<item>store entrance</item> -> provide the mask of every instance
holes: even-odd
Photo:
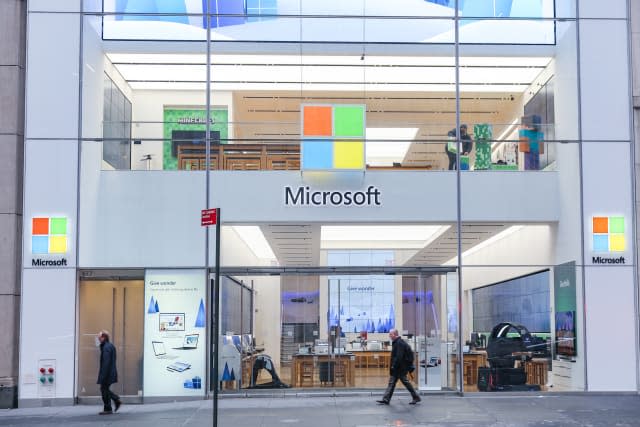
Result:
[[[116,347],[118,380],[111,388],[115,393],[127,397],[128,401],[140,399],[142,395],[143,328],[144,312],[144,280],[81,280],[79,287],[78,380],[77,395],[79,399],[99,396],[99,388],[96,382],[99,366],[99,350],[96,346],[95,339],[99,330],[108,330],[111,335],[111,340]]]
[[[457,282],[454,268],[388,267],[356,267],[278,268],[243,269],[223,268],[222,292],[227,298],[221,308],[221,331],[220,386],[222,391],[231,393],[239,390],[289,388],[309,390],[344,389],[383,389],[387,384],[391,359],[390,329],[396,329],[414,351],[414,371],[410,378],[419,390],[457,390],[457,367],[454,355],[457,347]],[[246,317],[244,333],[238,334],[230,325],[242,323],[231,320],[247,310],[249,306],[253,307],[251,319]],[[233,303],[228,297],[234,294],[240,295],[248,289],[252,290],[250,302],[246,295]],[[228,287],[238,287],[237,292],[230,291]]]

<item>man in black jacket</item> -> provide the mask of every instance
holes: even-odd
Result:
[[[97,384],[100,384],[100,389],[104,406],[104,410],[98,414],[103,415],[113,414],[111,403],[112,399],[115,403],[115,411],[117,411],[121,405],[120,397],[110,390],[110,386],[118,381],[116,366],[116,350],[114,345],[109,341],[109,333],[103,330],[98,334],[98,338],[100,345],[100,363]]]
[[[445,153],[447,154],[449,161],[448,166],[448,170],[455,170],[457,166],[456,160],[457,156],[457,143],[454,139],[456,136],[456,129],[454,128],[447,133],[448,137],[452,139],[452,140],[445,144]],[[460,135],[462,151],[462,155],[467,156],[469,155],[473,148],[473,142],[470,135],[467,132],[467,124],[460,124]]]
[[[392,341],[392,346],[390,372],[390,376],[387,388],[382,399],[376,402],[380,404],[389,404],[395,388],[398,378],[411,394],[412,398],[411,404],[416,404],[422,400],[407,378],[407,374],[413,371],[413,351],[409,345],[400,338],[397,329],[390,329],[389,336]]]

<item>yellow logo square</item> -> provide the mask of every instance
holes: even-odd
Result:
[[[361,141],[334,141],[334,168],[339,169],[364,169],[364,143]]]
[[[609,248],[611,252],[624,252],[625,250],[625,238],[624,234],[610,234],[609,237]]]
[[[67,252],[67,236],[49,236],[49,253],[54,254],[61,254]]]

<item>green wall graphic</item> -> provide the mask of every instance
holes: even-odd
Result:
[[[163,146],[163,170],[176,170],[178,166],[177,162],[177,158],[173,156],[171,148],[172,144],[171,137],[174,130],[206,131],[206,110],[202,109],[186,109],[165,108],[163,116],[163,137],[164,141]],[[222,144],[227,143],[228,137],[228,113],[227,109],[211,109],[211,117],[213,121],[211,127],[211,131],[220,131],[220,140]]]
[[[568,262],[568,263],[557,265],[554,269],[554,303],[555,311],[576,311],[576,266],[575,262]]]

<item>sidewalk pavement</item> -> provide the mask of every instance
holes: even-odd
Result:
[[[224,398],[219,401],[219,427],[264,427],[287,426],[318,427],[398,427],[427,426],[462,427],[493,426],[497,427],[520,426],[537,427],[610,426],[623,427],[640,426],[640,395],[591,395],[503,396],[493,393],[486,396],[423,396],[423,402],[416,406],[408,405],[409,395],[396,395],[389,406],[375,404],[375,397],[304,397]],[[136,405],[123,405],[118,413],[106,416],[98,416],[99,406],[79,406],[0,410],[0,426],[123,426],[146,427],[182,426],[186,427],[212,426],[212,400],[200,401]]]

